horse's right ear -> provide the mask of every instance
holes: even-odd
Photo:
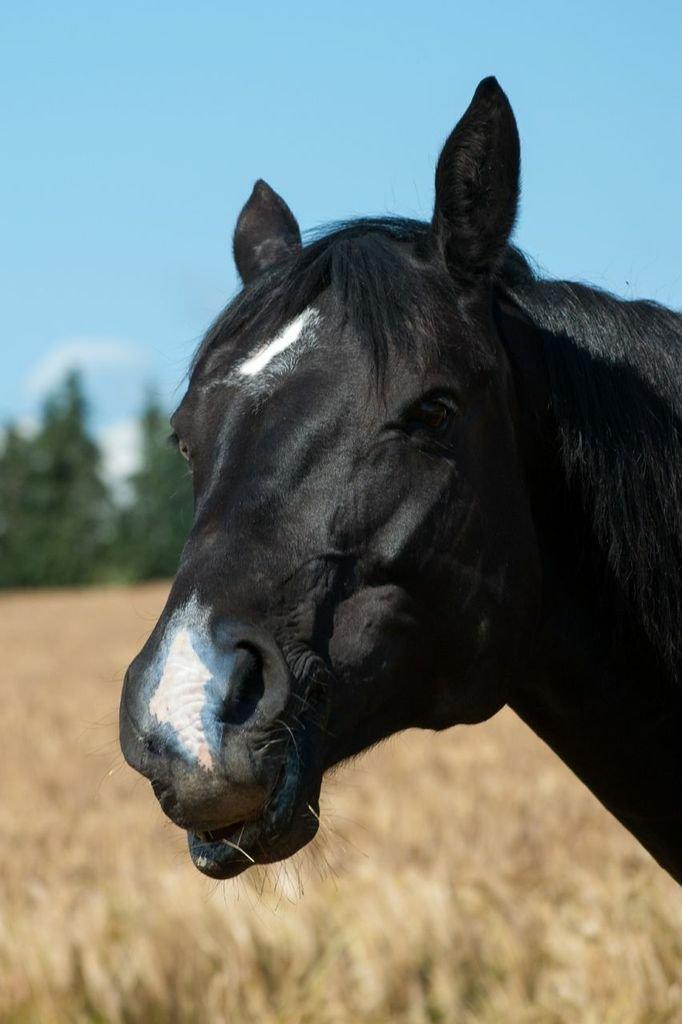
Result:
[[[236,224],[233,240],[233,252],[238,271],[244,284],[248,284],[262,272],[278,263],[301,248],[301,233],[295,217],[283,199],[263,180],[258,180],[255,184],[251,195],[242,209]]]
[[[516,216],[519,188],[519,137],[513,112],[505,94],[493,76],[480,83],[467,110],[446,142],[438,161],[436,172],[436,196],[432,227],[435,245],[444,258],[452,275],[465,285],[475,286],[490,280],[506,246]]]

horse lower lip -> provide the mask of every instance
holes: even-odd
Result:
[[[237,876],[256,861],[246,849],[239,846],[238,841],[241,832],[234,832],[229,829],[198,833],[188,833],[189,849],[194,864],[203,873],[213,878],[224,879]],[[235,838],[211,838],[217,835],[222,835],[225,831]]]

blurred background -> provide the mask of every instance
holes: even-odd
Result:
[[[515,108],[522,140],[523,194],[515,240],[546,272],[680,308],[682,304],[682,10],[678,3],[488,3],[260,4],[27,2],[3,9],[0,48],[4,143],[0,185],[3,365],[0,380],[0,635],[3,654],[0,730],[3,826],[0,836],[0,1020],[14,1022],[362,1021],[682,1022],[682,904],[678,889],[547,750],[509,714],[472,730],[399,737],[330,779],[322,802],[324,827],[315,849],[292,864],[215,887],[191,869],[180,832],[165,824],[150,792],[122,766],[116,740],[116,712],[121,674],[156,620],[192,514],[184,462],[167,446],[168,414],[180,399],[189,358],[206,328],[238,287],[230,252],[231,229],[256,177],[263,177],[286,198],[305,230],[336,219],[387,212],[430,218],[437,152],[483,76],[495,73]]]

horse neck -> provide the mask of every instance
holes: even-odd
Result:
[[[542,334],[524,321],[501,312],[498,323],[516,386],[520,445],[525,458],[530,496],[544,571],[543,598],[536,645],[526,674],[508,703],[675,878],[682,883],[682,689],[671,681],[625,600],[576,567],[585,562],[584,552],[577,547],[564,475],[559,460],[551,416]]]

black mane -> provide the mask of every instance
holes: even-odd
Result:
[[[680,668],[682,625],[682,533],[679,522],[682,505],[682,316],[651,301],[626,301],[587,285],[539,278],[518,251],[510,250],[500,276],[500,288],[543,333],[543,352],[549,378],[553,412],[557,425],[561,460],[569,492],[568,508],[583,521],[575,526],[585,557],[599,563],[590,567],[605,573],[659,654],[664,667],[676,678]]]
[[[682,500],[682,316],[655,303],[623,300],[586,285],[540,278],[519,251],[510,247],[499,271],[496,286],[497,295],[511,301],[545,336],[543,349],[558,434],[560,459],[571,498],[592,538],[601,576],[608,575],[673,677],[680,667],[682,540],[679,523]],[[414,338],[437,338],[453,284],[437,261],[428,262],[430,227],[424,222],[399,218],[371,218],[335,225],[312,238],[296,257],[264,275],[242,291],[213,324],[192,365],[213,365],[229,339],[244,331],[256,330],[271,334],[313,302],[327,287],[338,293],[343,314],[372,347],[376,364],[382,365],[390,345],[414,346]],[[414,273],[415,259],[420,263],[420,273]]]
[[[425,355],[424,346],[437,346],[445,318],[452,315],[452,281],[445,268],[428,261],[429,232],[426,224],[415,220],[387,217],[362,219],[336,224],[311,234],[308,242],[297,255],[257,278],[255,282],[244,288],[216,320],[194,358],[193,368],[206,362],[210,373],[214,368],[213,356],[230,350],[229,340],[246,331],[270,337],[329,289],[337,298],[338,314],[343,324],[349,324],[369,349],[379,373],[383,370],[389,350],[397,345],[418,359]],[[481,348],[480,361],[487,359]]]

